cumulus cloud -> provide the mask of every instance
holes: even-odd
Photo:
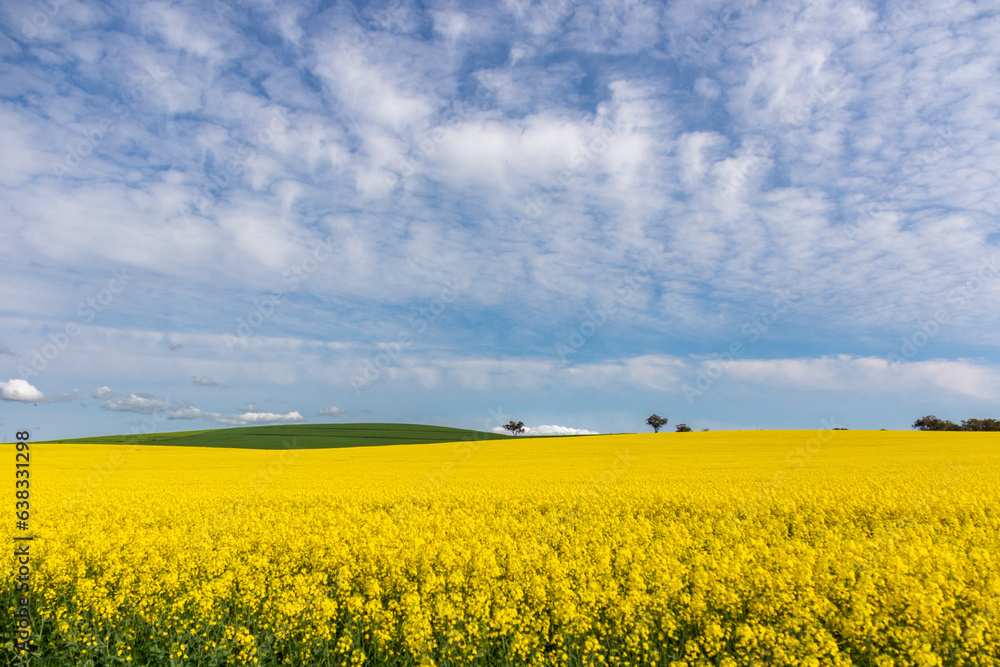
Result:
[[[524,426],[524,435],[548,436],[595,435],[599,432],[556,425],[541,425],[536,427]],[[493,427],[492,431],[496,433],[509,434],[511,433],[502,427]]]
[[[696,93],[702,96],[713,100],[719,97],[721,90],[717,82],[707,77],[699,77],[695,82],[694,89]]]
[[[126,397],[122,398],[111,398],[104,401],[101,405],[101,409],[117,412],[132,412],[142,414],[153,414],[165,412],[174,408],[175,404],[165,401],[158,400],[148,395],[134,394],[130,394]]]
[[[297,411],[293,411],[288,413],[282,414],[266,412],[249,412],[236,415],[213,415],[211,420],[221,424],[234,425],[266,424],[271,423],[293,423],[300,422],[304,420],[303,416]]]
[[[21,402],[44,403],[49,404],[53,403],[68,402],[78,398],[79,394],[78,390],[57,395],[46,395],[31,384],[22,379],[12,379],[7,382],[0,382],[0,399],[8,401]]]
[[[107,386],[102,386],[92,391],[91,394],[92,397],[101,400],[107,400],[115,396],[118,393],[112,390]]]
[[[118,412],[132,412],[142,414],[164,414],[169,420],[201,420],[222,425],[242,425],[288,423],[302,422],[304,418],[297,410],[283,414],[259,411],[251,404],[237,408],[242,411],[238,414],[225,414],[202,410],[188,402],[176,403],[166,400],[160,400],[149,394],[131,394],[121,398],[107,387],[102,387],[92,393],[97,397],[108,397],[101,405],[102,409]]]
[[[826,391],[859,391],[867,393],[906,393],[918,388],[936,387],[961,396],[984,399],[1000,399],[1000,368],[964,359],[949,360],[937,359],[907,362],[891,362],[885,358],[838,355],[815,358],[797,358],[762,360],[737,360],[726,363],[707,361],[701,367],[707,374],[710,369],[718,369],[747,384]]]
[[[525,427],[525,433],[529,435],[594,435],[599,432],[589,430],[555,425],[541,425],[537,427]]]
[[[303,416],[297,411],[281,414],[266,412],[245,412],[227,415],[218,413],[202,411],[192,406],[186,406],[169,411],[167,419],[198,419],[222,425],[242,426],[260,424],[296,423],[304,420]]]
[[[28,382],[22,379],[11,379],[7,382],[0,382],[0,398],[7,401],[30,402],[37,402],[45,399],[44,394]]]
[[[205,414],[213,414],[211,413],[205,413],[191,405],[185,405],[181,406],[174,406],[169,412],[167,416],[168,419],[179,420],[189,419],[190,420],[205,418]]]
[[[320,409],[317,413],[317,415],[337,417],[347,413],[349,411],[347,409],[343,409],[334,406],[332,407]]]

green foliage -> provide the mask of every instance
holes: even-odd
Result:
[[[1000,431],[1000,420],[990,418],[984,419],[971,419],[963,420],[960,426],[949,420],[942,420],[933,415],[928,415],[918,419],[913,423],[912,428],[924,431]]]
[[[524,432],[524,423],[521,421],[516,421],[512,420],[507,424],[503,428],[511,432],[515,436],[519,434]]]
[[[963,431],[1000,431],[1000,420],[990,418],[984,419],[974,419],[963,420],[961,425]]]
[[[668,418],[663,418],[654,413],[646,419],[646,424],[652,427],[655,433],[658,433],[660,429],[668,423]]]
[[[690,427],[683,423],[676,425],[676,432],[691,432],[692,430]]]

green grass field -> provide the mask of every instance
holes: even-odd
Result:
[[[505,439],[511,436],[487,432],[430,425],[383,423],[350,423],[346,424],[276,425],[133,435],[118,435],[45,441],[49,443],[84,444],[131,444],[258,449],[314,449],[434,443],[479,440]]]

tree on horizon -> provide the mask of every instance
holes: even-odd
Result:
[[[511,420],[508,424],[504,425],[503,428],[511,432],[515,436],[519,434],[519,433],[523,433],[525,429],[523,421],[516,421]]]
[[[646,424],[650,426],[654,429],[654,433],[658,433],[660,429],[668,423],[668,419],[661,417],[654,413],[646,419]]]
[[[912,425],[913,428],[923,431],[1000,431],[1000,420],[990,418],[984,419],[971,418],[971,419],[962,420],[961,425],[955,423],[949,420],[942,420],[933,415],[927,415],[916,420]]]

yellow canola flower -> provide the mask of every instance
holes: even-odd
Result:
[[[988,433],[790,432],[654,434],[511,440],[329,450],[273,451],[104,445],[34,445],[32,452],[33,581],[36,642],[55,664],[134,664],[567,665],[998,665],[1000,657],[1000,436]],[[7,575],[1,608],[15,609],[14,578]],[[12,544],[14,530],[6,522],[0,530]]]

